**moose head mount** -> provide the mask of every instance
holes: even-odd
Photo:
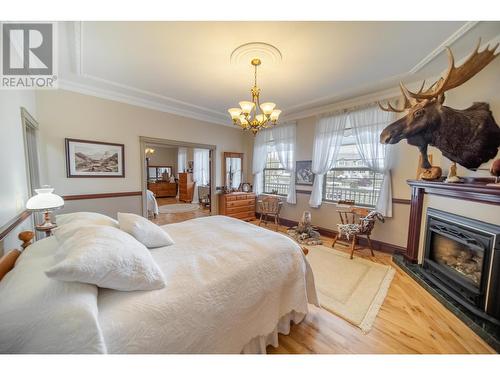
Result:
[[[453,52],[447,47],[449,65],[446,74],[424,91],[425,80],[417,93],[411,92],[400,82],[400,88],[403,95],[404,105],[402,109],[398,109],[388,102],[386,108],[379,102],[380,108],[385,111],[398,112],[409,111],[405,116],[386,127],[380,135],[380,143],[394,144],[406,138],[409,145],[417,146],[422,155],[423,168],[431,168],[427,155],[427,149],[429,145],[437,147],[445,157],[469,169],[474,169],[496,156],[500,143],[500,129],[494,119],[487,103],[475,103],[465,110],[457,110],[443,105],[445,98],[445,92],[459,86],[469,80],[500,54],[495,54],[498,44],[490,50],[488,45],[483,51],[479,52],[481,40],[470,57],[460,67],[455,67]]]

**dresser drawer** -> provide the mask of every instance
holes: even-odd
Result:
[[[248,206],[243,206],[239,207],[229,207],[226,209],[226,213],[229,215],[238,213],[247,212],[251,210],[252,208]]]
[[[245,200],[228,201],[226,204],[226,205],[228,208],[233,207],[250,206],[254,206],[254,201],[245,199]]]

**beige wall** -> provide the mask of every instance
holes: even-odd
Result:
[[[245,135],[238,129],[217,125],[149,109],[63,90],[37,92],[38,119],[41,125],[41,150],[43,182],[52,185],[60,195],[137,191],[141,190],[141,160],[139,138],[141,136],[216,145],[217,168],[215,172],[217,186],[221,184],[222,179],[221,156],[223,151],[246,152]],[[125,178],[66,178],[64,138],[73,138],[125,144]],[[121,210],[120,204],[110,201],[113,207],[111,211]],[[80,201],[77,209],[85,209],[84,201]],[[132,207],[140,213],[140,207]]]
[[[475,101],[482,101],[490,103],[492,112],[498,124],[500,117],[500,59],[497,59],[470,81],[456,89],[447,93],[446,105],[458,109],[465,109]],[[392,184],[393,198],[409,199],[411,191],[405,180],[415,178],[419,152],[416,147],[410,146],[403,140],[399,144],[391,146],[393,154]],[[304,210],[312,211],[313,224],[321,227],[334,230],[339,222],[338,215],[335,210],[335,204],[325,203],[319,208],[311,208],[308,204],[310,195],[298,193],[296,206],[285,203],[281,217],[292,220],[299,220]],[[388,218],[384,224],[377,223],[373,235],[373,239],[400,246],[406,247],[408,228],[409,213],[410,209],[409,205],[393,204],[393,218]],[[297,160],[311,160],[315,125],[315,116],[298,120],[297,125]],[[500,215],[497,207],[477,204],[469,204],[466,212],[473,217],[480,216],[487,210],[487,215]],[[445,174],[450,162],[436,149],[431,147],[429,152],[433,154],[434,165],[441,165]],[[460,200],[442,201],[447,198],[434,197],[428,206],[461,206]],[[488,171],[470,171],[460,166],[457,171],[463,176],[488,176]],[[488,168],[490,162],[481,167]],[[301,185],[296,188],[305,190]]]
[[[156,150],[150,157],[149,165],[154,166],[171,166],[173,169],[173,173],[177,176],[177,167],[178,149],[170,147],[149,146],[147,147],[151,147]]]
[[[9,222],[20,213],[25,210],[25,205],[28,198],[28,184],[25,155],[25,151],[21,115],[21,107],[25,107],[36,119],[35,93],[30,90],[0,90],[0,173],[1,177],[0,190],[0,228]],[[23,226],[19,227],[0,243],[0,254],[2,254],[2,247],[8,250],[19,246],[19,242],[17,239],[17,233],[26,229],[31,228],[31,220],[26,220]]]

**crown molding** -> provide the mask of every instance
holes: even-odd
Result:
[[[217,117],[203,114],[199,112],[186,110],[136,96],[130,95],[107,89],[99,88],[93,85],[88,85],[64,79],[60,79],[58,84],[60,89],[75,92],[82,94],[101,98],[150,109],[198,120],[219,125],[231,127],[232,124],[228,124],[228,121]]]
[[[59,80],[59,87],[66,90],[147,108],[224,126],[232,127],[231,123],[227,118],[226,114],[194,104],[168,97],[149,91],[140,89],[97,77],[84,73],[83,58],[83,22],[73,22],[70,30],[73,34],[74,45],[72,50],[73,70],[77,77],[84,79],[88,82],[82,83],[67,78]],[[445,48],[459,40],[475,27],[481,21],[471,21],[466,23],[453,33],[429,54],[422,59],[407,72],[400,75],[390,77],[374,85],[359,87],[349,92],[345,92],[340,95],[318,98],[284,110],[285,114],[282,121],[290,121],[344,108],[354,106],[372,101],[392,99],[400,95],[399,89],[395,87],[388,89],[380,89],[400,80],[406,79],[421,70],[439,56]],[[107,85],[106,89],[92,83],[99,83]]]

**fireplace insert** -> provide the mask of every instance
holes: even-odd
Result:
[[[500,226],[494,225],[430,208],[427,211],[427,219],[425,249],[423,264],[423,270],[427,277],[439,288],[454,300],[477,316],[490,322],[500,328]]]

